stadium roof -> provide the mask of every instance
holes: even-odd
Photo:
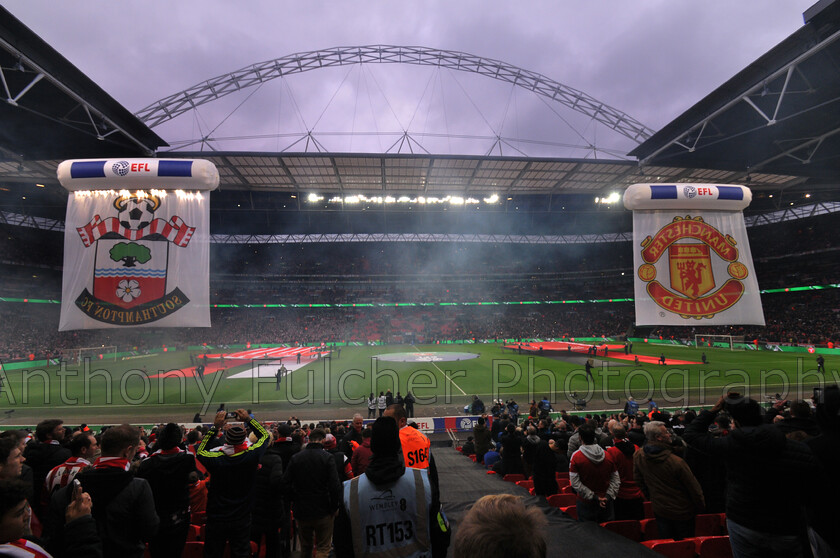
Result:
[[[12,170],[17,170],[19,162],[22,172],[42,172],[47,169],[26,162],[48,159],[113,156],[148,156],[167,144],[138,119],[4,8],[0,6],[0,95],[5,102],[0,103],[0,157],[7,162],[0,164],[4,176],[9,172],[8,163],[13,162]]]
[[[636,182],[706,182],[735,183],[744,178],[744,173],[703,169],[648,166],[643,173],[634,161],[581,160],[517,157],[424,155],[391,154],[234,153],[172,153],[178,157],[203,157],[213,162],[219,168],[222,189],[291,191],[295,192],[344,195],[360,194],[371,195],[491,195],[584,193],[596,195],[623,188]],[[794,176],[757,175],[754,179],[754,185],[773,189],[798,183],[801,179]]]
[[[336,195],[506,195],[603,194],[636,182],[686,182],[747,183],[756,191],[778,191],[831,178],[840,170],[840,112],[837,105],[840,85],[837,3],[833,1],[828,8],[813,14],[808,24],[633,151],[643,164],[627,161],[397,154],[158,152],[167,143],[14,17],[0,6],[0,67],[7,87],[0,90],[8,99],[0,108],[0,183],[40,182],[56,190],[55,168],[61,160],[70,158],[147,156],[202,157],[213,161],[220,168],[222,190],[253,190]],[[759,115],[759,110],[776,121],[772,126]]]
[[[751,187],[756,173],[801,176],[809,179],[809,185],[835,186],[840,170],[840,0],[822,0],[804,13],[805,25],[655,134],[629,154],[639,158],[642,166],[708,167],[749,174]]]

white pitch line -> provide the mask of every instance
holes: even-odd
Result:
[[[443,377],[453,384],[463,395],[467,395],[454,381],[445,374],[441,368],[436,365],[433,361],[427,361],[439,371]],[[419,351],[421,350],[414,345],[411,346],[416,350]]]

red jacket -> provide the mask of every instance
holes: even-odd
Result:
[[[370,449],[370,438],[364,438],[361,445],[356,448],[352,453],[351,462],[354,477],[357,477],[363,474],[366,470],[373,452]]]
[[[621,482],[617,498],[622,499],[644,499],[644,494],[635,481],[634,476],[634,468],[633,455],[638,448],[635,444],[626,440],[615,440],[615,446],[611,447],[606,450],[608,457],[612,459],[618,470]]]

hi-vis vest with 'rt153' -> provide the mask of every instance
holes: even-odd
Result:
[[[350,518],[355,558],[429,558],[431,554],[431,542],[429,526],[429,509],[433,498],[427,471],[416,469],[406,468],[404,474],[392,484],[376,487],[365,474],[344,483],[344,506]]]
[[[429,465],[430,442],[427,436],[418,430],[412,427],[406,426],[399,430],[400,443],[402,447],[405,466],[418,469],[427,469]]]

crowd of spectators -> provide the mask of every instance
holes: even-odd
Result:
[[[383,473],[383,446],[397,451],[412,436],[426,437],[414,429],[405,434],[397,404],[373,425],[365,427],[359,414],[351,421],[302,423],[296,418],[259,422],[249,410],[217,411],[210,425],[159,424],[148,431],[128,424],[106,427],[97,432],[84,424],[71,429],[58,418],[41,421],[33,432],[13,429],[0,434],[0,554],[7,556],[26,548],[33,556],[86,558],[123,556],[129,558],[181,557],[188,539],[202,541],[204,557],[261,555],[267,558],[288,558],[292,553],[293,520],[304,551],[317,538],[318,556],[329,554],[333,520],[343,499],[341,483],[367,473],[372,480]],[[308,540],[304,535],[311,515],[329,523],[327,539],[317,528]],[[388,475],[417,465],[403,464],[403,451],[388,457]],[[390,421],[390,441],[375,431],[382,421]],[[348,521],[337,523],[336,532],[346,527],[344,542],[349,543],[352,528]],[[437,499],[437,475],[424,470],[423,475],[432,481]],[[445,556],[446,546],[434,549],[433,557]],[[427,439],[424,459],[431,462]],[[436,507],[430,517],[438,518],[439,502]],[[441,531],[448,545],[448,528]],[[345,549],[339,556],[354,555]],[[416,530],[426,523],[417,521]]]
[[[840,546],[840,538],[832,522],[834,501],[840,496],[840,485],[834,472],[840,463],[840,390],[833,386],[815,390],[812,401],[777,401],[765,407],[734,392],[722,397],[713,408],[697,412],[689,408],[671,413],[660,410],[652,400],[641,407],[630,399],[625,409],[631,413],[571,415],[563,413],[553,420],[547,411],[535,412],[536,404],[522,422],[511,417],[504,405],[495,404],[491,414],[481,417],[461,451],[475,456],[477,462],[501,475],[518,474],[533,481],[534,494],[546,499],[555,494],[570,494],[579,521],[644,520],[644,502],[650,502],[660,538],[677,540],[694,537],[697,514],[723,514],[735,556],[835,556]],[[784,514],[777,508],[783,502]]]
[[[632,303],[617,302],[551,305],[549,301],[586,301],[633,298],[632,252],[627,243],[538,245],[415,242],[271,245],[211,245],[211,304],[239,303],[239,309],[212,308],[212,327],[169,331],[150,329],[126,335],[107,330],[58,333],[58,305],[0,302],[0,360],[61,355],[62,350],[103,345],[142,350],[169,345],[353,342],[433,342],[446,340],[620,336],[629,330],[634,320]],[[749,228],[761,288],[840,283],[840,261],[836,257],[831,215]],[[766,327],[661,328],[644,334],[693,341],[695,334],[733,335],[751,341],[823,345],[840,339],[840,298],[835,289],[799,293],[763,294]],[[61,299],[61,233],[3,225],[0,229],[1,272],[0,297],[23,299]],[[373,304],[374,308],[261,308],[261,304]],[[464,302],[501,303],[478,306],[446,306]],[[419,306],[395,307],[398,303],[413,303]],[[541,305],[517,305],[534,300]]]
[[[115,346],[122,350],[147,350],[170,346],[231,345],[289,343],[311,344],[352,342],[413,343],[433,343],[450,340],[494,340],[544,338],[622,337],[633,324],[634,306],[629,301],[558,305],[493,305],[417,307],[328,308],[211,308],[211,328],[147,329],[129,332],[110,329],[57,332],[59,305],[15,303],[0,304],[0,360],[26,359],[30,356],[58,358],[65,350],[86,347]],[[732,335],[746,342],[825,345],[840,340],[840,290],[825,290],[762,295],[767,326],[662,327],[647,331],[642,335],[693,343],[697,334]]]

